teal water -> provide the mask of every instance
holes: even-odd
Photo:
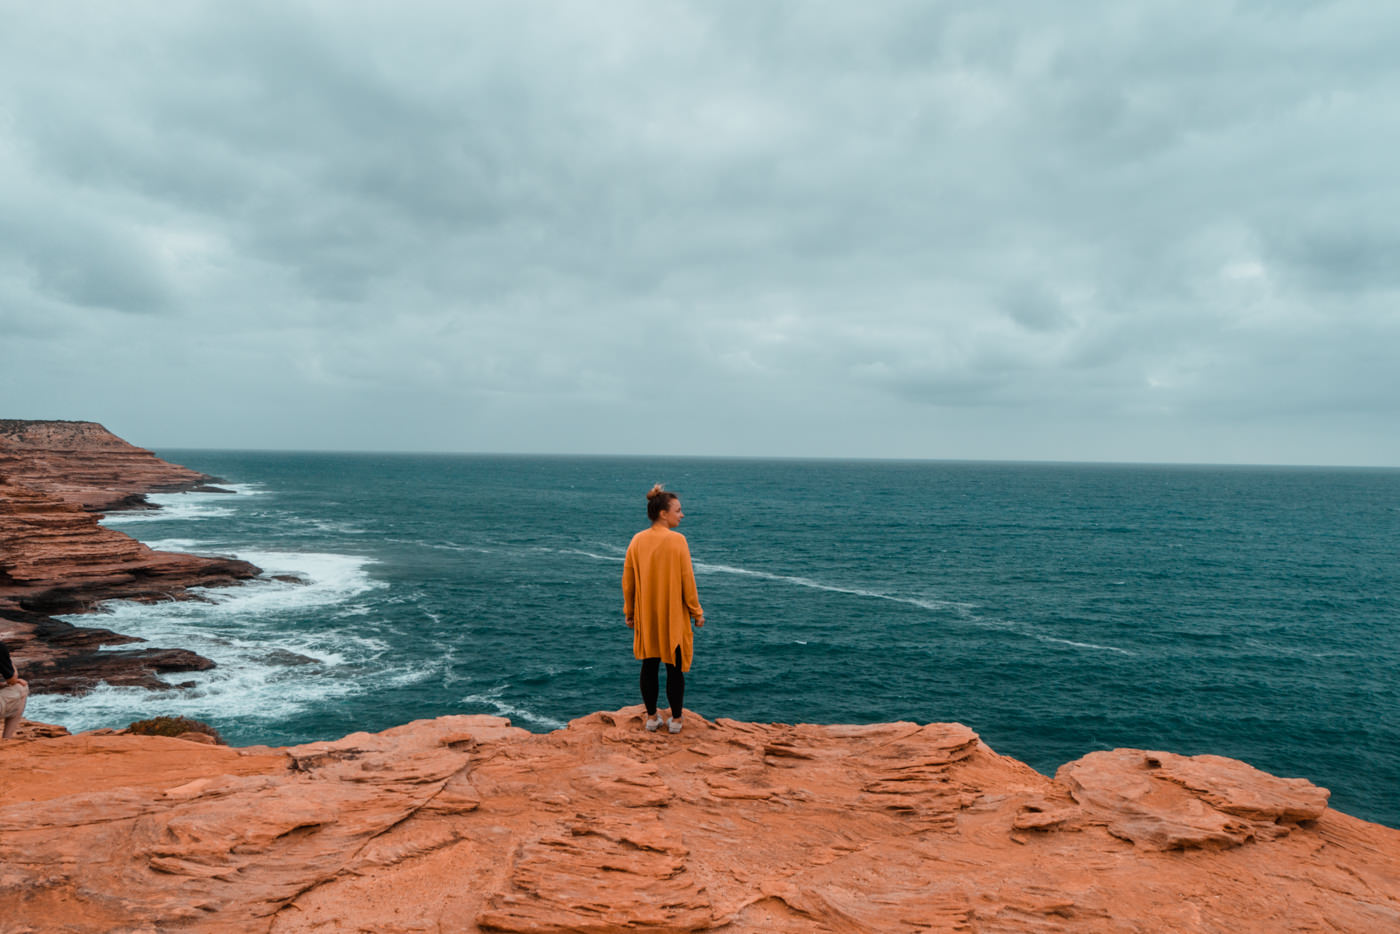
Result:
[[[1047,773],[1089,751],[1120,746],[1233,756],[1280,776],[1302,776],[1330,788],[1338,809],[1400,827],[1400,574],[1400,470],[970,463],[385,455],[162,451],[162,457],[228,479],[238,493],[157,496],[162,512],[112,515],[105,522],[159,548],[235,555],[307,583],[265,581],[207,594],[212,602],[116,607],[102,625],[214,658],[217,670],[173,678],[197,684],[158,699],[136,689],[103,688],[82,698],[33,697],[30,715],[88,729],[169,711],[208,720],[235,744],[304,742],[451,713],[498,713],[535,732],[559,728],[573,717],[638,702],[636,664],[621,613],[620,562],[629,537],[646,524],[643,492],[657,480],[680,492],[708,626],[699,633],[686,706],[705,716],[781,722],[961,721],[993,747]]]

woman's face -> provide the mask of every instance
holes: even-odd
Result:
[[[666,524],[667,528],[672,529],[676,528],[684,517],[680,500],[678,497],[672,499],[666,509],[662,511],[661,518]]]

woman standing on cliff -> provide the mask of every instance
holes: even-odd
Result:
[[[28,692],[27,682],[19,678],[8,651],[3,644],[0,644],[0,721],[3,721],[3,730],[0,734],[0,738],[11,739],[17,730],[27,702]]]
[[[683,518],[680,497],[657,484],[647,493],[647,512],[652,526],[634,535],[626,551],[622,581],[626,622],[634,632],[634,656],[642,661],[640,687],[647,714],[645,729],[655,732],[664,719],[657,709],[660,661],[665,660],[667,672],[666,691],[671,710],[669,733],[681,732],[685,683],[684,673],[690,669],[693,647],[692,618],[696,627],[703,627],[705,619],[697,594],[690,554],[685,536],[675,530]]]

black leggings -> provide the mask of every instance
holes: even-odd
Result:
[[[672,717],[678,719],[682,717],[685,686],[685,678],[681,666],[681,651],[678,646],[675,655],[675,664],[666,663],[667,674],[666,687],[667,698],[671,708]],[[659,657],[642,659],[640,679],[641,692],[648,714],[652,715],[656,711],[659,692],[659,669],[661,661]]]

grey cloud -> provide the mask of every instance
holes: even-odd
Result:
[[[172,299],[172,286],[148,244],[144,244],[129,231],[118,229],[103,220],[39,202],[18,203],[12,200],[0,221],[0,241],[8,244],[6,267],[9,275],[57,301],[81,307],[139,313],[164,311]]]
[[[973,408],[990,419],[1145,418],[1152,412],[1391,411],[1383,370],[1344,362],[1391,346],[1398,191],[1386,159],[1400,130],[1388,104],[1400,81],[1383,40],[1396,15],[1362,3],[1224,6],[1195,11],[1144,0],[1068,9],[1057,5],[638,3],[555,5],[545,17],[506,3],[422,4],[395,10],[375,4],[132,5],[98,29],[82,29],[75,8],[38,8],[1,39],[0,204],[23,204],[0,229],[0,297],[71,312],[53,334],[78,347],[81,315],[112,309],[159,311],[186,329],[152,338],[173,358],[204,340],[244,366],[277,346],[276,394],[313,401],[334,432],[360,433],[368,393],[472,410],[461,437],[510,449],[509,421],[559,427],[558,410],[618,431],[656,406],[683,404],[714,438],[779,436],[744,424],[760,398],[792,426],[813,425],[807,406],[867,413],[866,425],[901,425],[915,410]],[[240,386],[230,362],[218,385]],[[1356,451],[1380,449],[1358,433]]]
[[[1038,332],[1054,331],[1063,327],[1070,321],[1059,299],[1035,283],[1023,281],[1008,288],[1000,305],[1012,319],[1025,328]]]
[[[1354,218],[1349,221],[1315,226],[1292,232],[1276,232],[1266,238],[1267,258],[1283,269],[1292,272],[1305,287],[1336,295],[1353,295],[1375,291],[1394,291],[1400,288],[1400,226],[1392,218],[1386,226],[1368,223],[1362,218]]]

